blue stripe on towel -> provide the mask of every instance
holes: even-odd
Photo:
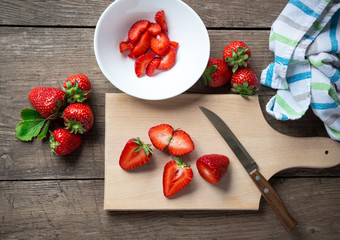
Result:
[[[314,109],[319,110],[324,110],[328,109],[337,108],[339,106],[338,103],[334,102],[332,103],[311,103],[311,107]]]
[[[335,71],[334,75],[330,77],[330,80],[335,83],[336,82],[340,79],[340,74],[339,70],[335,69]]]
[[[338,48],[338,42],[336,38],[336,33],[338,21],[339,20],[340,10],[338,10],[333,16],[331,19],[330,26],[330,36],[331,46],[331,51],[332,53],[337,52]]]
[[[282,64],[287,66],[289,64],[290,60],[291,59],[288,59],[275,55],[275,62],[279,64]]]
[[[265,85],[271,87],[272,80],[273,76],[273,72],[275,64],[276,63],[271,63],[268,68],[267,71],[265,81]]]
[[[306,5],[300,1],[298,0],[291,0],[289,3],[295,6],[305,13],[306,14],[315,18],[317,18],[321,15],[320,14],[314,11]]]
[[[301,80],[310,79],[311,77],[311,72],[305,72],[297,74],[287,77],[287,79],[286,77],[288,83],[290,84]]]

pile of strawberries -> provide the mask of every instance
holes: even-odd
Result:
[[[168,28],[166,21],[164,10],[156,12],[154,19],[155,18],[156,23],[145,20],[140,20],[136,22],[129,28],[127,40],[120,42],[119,47],[120,52],[124,53],[128,52],[127,56],[135,60],[135,74],[140,78],[142,74],[146,70],[146,75],[150,77],[155,74],[155,70],[168,70],[172,68],[176,61],[176,50],[179,44],[178,42],[172,41],[171,42],[167,34]]]
[[[192,152],[196,148],[189,134],[183,130],[175,129],[170,124],[161,124],[151,127],[148,132],[148,135],[152,144],[146,144],[138,138],[131,138],[125,145],[120,156],[119,163],[120,167],[125,170],[130,170],[143,165],[149,162],[153,155],[152,145],[158,150],[168,152],[174,159],[166,163],[163,172],[163,193],[165,197],[169,198],[188,185],[193,180],[193,172],[190,166],[182,161],[179,157]],[[229,158],[220,154],[210,154],[201,156],[196,162],[196,165],[200,175],[206,180],[211,183],[216,184],[225,176],[229,165]]]
[[[61,156],[67,155],[79,147],[81,143],[81,139],[80,135],[84,134],[92,128],[94,121],[93,113],[89,105],[85,101],[90,97],[91,91],[91,84],[87,76],[83,74],[69,76],[65,81],[62,90],[57,88],[49,87],[36,87],[31,90],[28,96],[29,100],[35,109],[25,109],[21,111],[21,116],[22,120],[15,129],[16,135],[21,141],[31,141],[35,136],[40,140],[44,138],[49,130],[50,122],[62,118],[65,127],[56,129],[50,133],[50,143],[51,151],[55,154]]]
[[[258,80],[254,71],[249,63],[249,60],[251,56],[251,50],[244,42],[240,41],[233,41],[226,46],[223,52],[223,59],[215,58],[210,58],[207,66],[202,76],[205,85],[212,87],[219,87],[225,85],[230,79],[231,83],[231,87],[233,92],[238,93],[243,97],[247,97],[253,94],[257,90],[258,84]]]

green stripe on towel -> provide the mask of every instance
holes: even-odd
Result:
[[[282,42],[283,43],[287,45],[294,46],[296,46],[298,43],[298,41],[290,39],[286,37],[274,32],[269,38],[269,42],[276,41]]]
[[[286,112],[287,113],[292,116],[300,116],[304,115],[305,111],[300,112],[300,113],[295,111],[281,96],[277,95],[276,95],[275,99],[277,104],[279,104],[281,108],[285,110]]]
[[[323,90],[328,91],[328,95],[336,102],[340,105],[340,101],[337,95],[337,94],[332,86],[328,84],[324,83],[311,83],[311,89],[316,90]]]

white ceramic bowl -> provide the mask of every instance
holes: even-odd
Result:
[[[170,98],[182,93],[191,87],[201,76],[208,62],[210,51],[210,43],[208,33],[204,24],[198,15],[186,4],[179,0],[116,0],[103,12],[96,26],[94,38],[94,47],[96,59],[101,70],[105,76],[115,87],[128,94],[138,98],[152,100],[157,100]],[[168,29],[168,35],[171,40],[179,43],[175,65],[169,71],[160,71],[152,77],[148,77],[145,73],[139,78],[135,75],[134,66],[134,60],[119,52],[119,43],[127,38],[127,34],[132,24],[139,20],[145,19],[155,23],[154,16],[160,10],[164,10]]]

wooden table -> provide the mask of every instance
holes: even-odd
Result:
[[[93,38],[96,23],[101,13],[112,1],[87,0],[59,1],[33,0],[29,1],[13,0],[1,0],[0,5],[1,27],[1,43],[0,128],[0,193],[0,239],[251,239],[340,239],[340,195],[339,166],[328,169],[289,169],[278,173],[269,180],[299,224],[292,233],[287,233],[267,203],[261,199],[259,211],[117,211],[107,212],[103,210],[104,174],[104,101],[105,93],[115,93],[119,92],[102,74],[96,62],[93,47]],[[32,108],[26,97],[34,86],[60,87],[67,77],[78,73],[83,73],[89,76],[93,84],[93,93],[89,102],[95,114],[95,126],[83,139],[83,144],[77,151],[66,157],[58,157],[51,154],[48,141],[21,142],[15,137],[14,130],[20,119],[19,112],[24,108]],[[268,49],[268,40],[271,24],[289,1],[275,0],[259,0],[229,1],[209,0],[205,1],[188,0],[184,1],[195,10],[202,19],[208,29],[211,42],[211,57],[221,57],[225,45],[233,40],[244,40],[252,50],[253,56],[251,62],[259,78],[262,69],[273,61],[273,54]],[[278,122],[265,115],[267,122],[278,131],[295,136],[327,136],[322,124],[310,111],[299,121]],[[209,93],[232,94],[229,86],[215,89],[204,87],[201,79],[185,94],[198,93]],[[275,91],[262,86],[258,94],[262,108]]]

